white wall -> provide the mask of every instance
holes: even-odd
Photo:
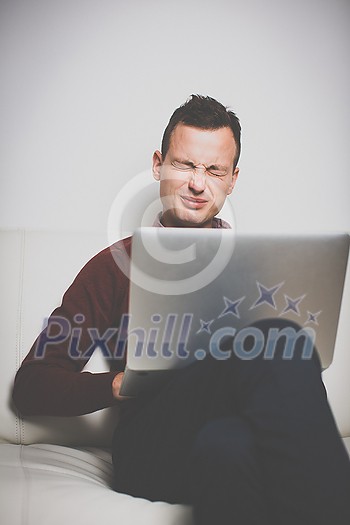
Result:
[[[124,184],[149,166],[153,150],[159,147],[162,132],[172,111],[192,93],[207,94],[232,107],[239,115],[243,128],[243,147],[240,178],[232,199],[239,230],[263,231],[312,229],[350,230],[350,147],[349,81],[350,3],[346,0],[177,0],[173,2],[162,0],[2,0],[0,4],[1,106],[1,169],[0,228],[17,227],[107,231],[109,212]]]

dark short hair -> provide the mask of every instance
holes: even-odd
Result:
[[[234,168],[236,167],[240,156],[241,148],[241,126],[238,118],[235,113],[224,106],[216,100],[208,96],[195,95],[191,95],[186,102],[174,111],[164,132],[162,140],[161,149],[163,160],[165,157],[169,148],[171,136],[176,126],[181,123],[190,126],[207,130],[213,130],[225,127],[229,127],[232,131],[237,149],[237,153],[234,162]]]

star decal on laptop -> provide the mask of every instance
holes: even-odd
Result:
[[[260,305],[262,304],[266,304],[270,305],[273,309],[277,310],[276,304],[275,303],[274,296],[283,285],[285,283],[283,282],[270,288],[267,288],[257,281],[256,283],[258,287],[260,295],[256,301],[250,308],[251,309],[255,308]]]
[[[309,311],[307,311],[308,317],[308,318],[304,324],[311,323],[313,323],[317,325],[319,324],[317,319],[322,312],[323,311],[320,311],[316,313],[312,313]]]
[[[203,321],[201,318],[200,320],[200,327],[196,333],[206,332],[210,334],[211,334],[211,329],[210,327],[214,320],[208,321]]]
[[[290,298],[288,295],[284,294],[285,299],[286,301],[286,305],[285,307],[280,314],[281,315],[290,311],[296,313],[299,317],[300,315],[299,305],[306,296],[306,294],[303,295],[295,299]]]
[[[240,304],[244,301],[245,297],[246,296],[244,296],[237,300],[233,301],[224,296],[223,299],[225,303],[225,309],[220,313],[221,314],[217,317],[220,318],[226,315],[231,314],[238,318],[240,318],[240,316],[238,308]]]

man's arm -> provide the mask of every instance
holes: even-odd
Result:
[[[74,416],[92,412],[115,404],[118,399],[118,382],[114,381],[116,375],[124,369],[125,361],[123,355],[118,354],[118,358],[114,360],[120,320],[123,314],[127,313],[128,301],[129,281],[115,262],[115,257],[124,257],[127,264],[131,241],[127,239],[121,244],[117,243],[116,249],[105,249],[96,256],[83,268],[65,294],[61,306],[54,310],[44,331],[40,334],[22,364],[16,375],[13,392],[13,400],[19,411],[24,415]],[[111,358],[112,371],[103,373],[81,372],[99,342],[103,345],[102,352]],[[118,245],[126,248],[118,252]]]

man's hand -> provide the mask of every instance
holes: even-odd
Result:
[[[120,391],[122,380],[123,380],[124,372],[119,372],[114,378],[112,384],[112,388],[113,396],[117,399],[121,401],[125,400],[130,399],[129,397],[120,395],[119,393]]]

